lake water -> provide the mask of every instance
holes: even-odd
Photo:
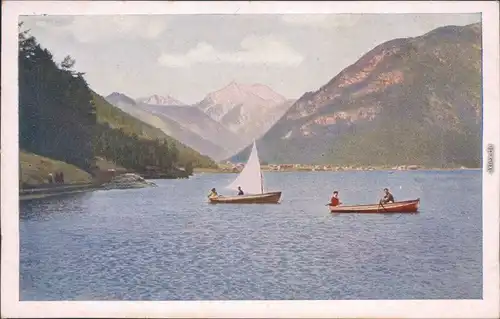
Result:
[[[205,202],[207,193],[214,186],[224,195],[224,186],[237,176],[232,174],[200,174],[188,180],[160,180],[158,188],[100,191],[21,203],[20,220],[21,265],[20,272],[20,300],[139,300],[342,299],[482,299],[482,232],[481,171],[432,172],[428,171],[368,172],[350,172],[264,173],[268,190],[283,190],[283,197],[281,205],[211,205]],[[374,203],[380,198],[383,187],[389,187],[397,200],[421,198],[420,213],[387,215],[330,214],[325,206],[333,190],[338,189],[344,204]]]

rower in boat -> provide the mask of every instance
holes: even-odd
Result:
[[[384,196],[380,201],[381,204],[395,203],[394,197],[393,196],[390,192],[388,188],[384,188]]]
[[[244,195],[244,193],[240,186],[238,186],[238,196]]]
[[[338,205],[342,204],[339,199],[338,196],[338,191],[334,191],[333,194],[332,198],[331,199],[329,207],[330,206],[334,207],[336,206],[340,206]]]

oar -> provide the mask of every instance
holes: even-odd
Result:
[[[379,203],[379,207],[382,206],[382,207],[386,213],[389,213],[385,208],[381,201]],[[402,215],[401,213],[397,218],[397,219],[401,217]]]
[[[382,201],[379,201],[379,207],[382,206],[382,207],[387,214],[389,212],[387,211],[382,203]]]

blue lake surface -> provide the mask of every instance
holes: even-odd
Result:
[[[201,174],[186,180],[159,180],[157,188],[103,191],[22,202],[20,208],[20,300],[172,300],[383,299],[482,299],[482,228],[481,171],[396,171],[265,173],[266,189],[283,191],[282,203],[278,205],[211,205],[206,202],[207,192],[215,186],[221,194],[231,194],[223,188],[235,178],[235,174]],[[377,203],[384,187],[389,187],[397,200],[421,198],[420,213],[404,215],[330,214],[326,205],[333,190],[339,190],[343,204]]]

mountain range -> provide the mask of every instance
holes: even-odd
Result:
[[[466,26],[444,26],[418,37],[394,39],[378,45],[314,92],[306,92],[296,101],[287,99],[263,84],[244,84],[233,82],[218,90],[207,94],[204,99],[193,105],[185,105],[170,97],[155,96],[134,100],[120,93],[114,93],[107,97],[108,101],[128,113],[158,128],[201,153],[217,160],[246,161],[252,140],[256,140],[262,160],[273,163],[325,163],[379,165],[419,164],[433,166],[460,166],[476,167],[480,164],[482,110],[481,103],[481,24],[473,24]]]
[[[165,95],[165,96],[155,94],[150,96],[136,99],[136,102],[141,103],[152,105],[159,105],[163,106],[170,105],[178,105],[176,106],[186,105],[186,104],[174,98],[169,95]]]
[[[292,104],[293,100],[288,100],[265,85],[257,84],[248,85],[233,82],[221,89],[209,94],[201,101],[193,105],[184,105],[169,96],[165,97],[156,95],[135,100],[121,93],[115,92],[106,97],[107,101],[117,107],[131,115],[149,124],[159,128],[169,135],[199,152],[216,160],[221,160],[233,155],[249,144],[252,140],[260,138],[286,111]]]
[[[166,134],[173,137],[173,138],[203,154],[215,159],[228,153],[225,149],[204,138],[190,130],[182,126],[181,124],[165,115],[158,112],[152,112],[148,110],[153,106],[145,104],[138,103],[133,99],[121,93],[113,92],[105,98],[106,101],[132,116],[150,125],[160,129]]]
[[[418,164],[434,166],[449,166],[462,165],[470,167],[479,167],[481,159],[481,125],[482,121],[481,78],[481,23],[464,26],[449,26],[441,27],[419,37],[395,39],[379,45],[346,68],[315,92],[308,92],[298,99],[258,142],[259,153],[262,160],[278,163],[328,163],[374,165],[381,164]],[[249,147],[232,158],[233,161],[243,161],[248,157]]]

